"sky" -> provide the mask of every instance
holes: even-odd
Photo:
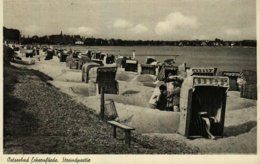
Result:
[[[4,26],[8,28],[16,28],[20,30],[23,35],[36,35],[40,36],[54,34],[58,34],[62,31],[65,34],[81,35],[87,37],[96,37],[108,39],[114,38],[118,39],[151,40],[192,40],[196,39],[207,40],[211,40],[217,38],[225,40],[233,40],[256,39],[256,0],[4,0],[3,8],[4,14]]]

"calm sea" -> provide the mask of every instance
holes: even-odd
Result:
[[[147,56],[151,56],[155,57],[158,61],[162,61],[166,59],[174,58],[174,54],[179,56],[175,59],[177,64],[186,63],[190,67],[214,67],[218,68],[218,71],[240,71],[244,69],[256,70],[256,48],[238,47],[186,47],[164,46],[54,46],[54,48],[62,48],[78,50],[82,51],[89,50],[93,50],[106,52],[110,54],[128,56],[132,56],[133,49],[140,64],[144,62]]]

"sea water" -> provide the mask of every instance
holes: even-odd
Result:
[[[246,47],[187,47],[165,46],[62,46],[54,46],[54,48],[63,48],[83,51],[87,50],[91,50],[105,52],[110,54],[126,56],[132,56],[134,50],[136,58],[140,63],[144,63],[147,56],[155,57],[159,61],[161,62],[166,59],[176,59],[176,64],[186,63],[188,67],[214,67],[218,68],[218,71],[242,71],[243,69],[247,69],[256,71],[256,48]]]

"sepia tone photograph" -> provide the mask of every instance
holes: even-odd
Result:
[[[62,0],[3,0],[3,148],[3,155],[28,154],[122,154],[177,155],[184,154],[209,155],[234,154],[257,155],[257,63],[256,0]],[[76,162],[70,158],[64,162]]]

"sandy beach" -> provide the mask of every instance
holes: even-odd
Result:
[[[119,83],[119,94],[115,95],[105,94],[105,99],[114,99],[120,122],[133,127],[136,129],[136,133],[146,136],[171,140],[177,140],[195,148],[199,148],[201,154],[216,154],[232,153],[230,154],[244,153],[248,154],[256,153],[256,122],[257,120],[256,115],[257,109],[255,100],[240,98],[240,93],[236,91],[229,91],[227,95],[226,113],[225,120],[224,137],[216,140],[211,140],[203,138],[190,140],[181,135],[176,133],[179,126],[179,113],[162,111],[150,108],[148,102],[152,94],[154,88],[147,86],[147,83],[151,83],[151,87],[155,77],[151,75],[139,75],[136,73],[128,72],[118,69],[116,78]],[[48,81],[62,92],[67,94],[74,100],[92,109],[97,115],[100,111],[100,96],[88,96],[88,84],[81,82],[81,70],[71,70],[67,68],[65,63],[60,63],[55,56],[54,59],[47,61],[41,60],[36,62],[36,64],[31,66],[25,66],[28,68],[37,70],[51,77],[54,80]]]

